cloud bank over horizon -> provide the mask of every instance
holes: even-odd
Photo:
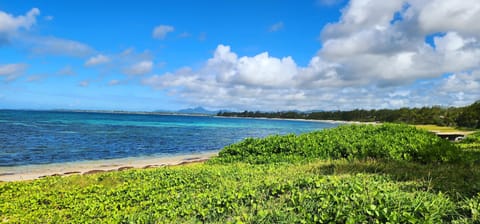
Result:
[[[212,57],[199,69],[183,68],[176,71],[144,78],[142,83],[156,89],[169,91],[171,95],[181,97],[186,103],[202,105],[213,108],[229,108],[259,110],[328,109],[391,108],[431,105],[452,105],[459,106],[468,104],[480,98],[480,41],[480,25],[476,21],[480,21],[480,2],[473,0],[458,2],[443,0],[426,1],[416,0],[405,1],[359,0],[352,0],[342,11],[341,17],[337,22],[326,25],[320,35],[322,46],[306,66],[299,66],[291,56],[280,58],[270,56],[268,52],[261,53],[254,56],[239,56],[226,45],[219,44]]]

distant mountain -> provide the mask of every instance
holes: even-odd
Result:
[[[218,113],[218,111],[211,111],[206,109],[202,107],[197,107],[193,108],[189,108],[176,111],[177,113],[186,114],[202,114],[213,115]]]
[[[318,109],[316,110],[310,110],[304,111],[304,113],[308,113],[323,112],[328,112],[326,110],[322,110]]]

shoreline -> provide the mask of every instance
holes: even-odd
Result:
[[[59,163],[32,165],[28,165],[9,167],[0,167],[0,182],[22,181],[33,180],[50,176],[58,176],[81,175],[114,171],[120,171],[130,169],[140,169],[167,166],[172,166],[205,161],[214,156],[218,155],[218,151],[188,154],[182,155],[158,156],[131,157],[115,159],[80,161]],[[236,118],[247,119],[270,120],[296,121],[305,122],[312,122],[336,124],[379,124],[374,122],[345,121],[335,120],[324,120],[302,119],[276,118],[248,117],[235,117],[211,116],[217,118]]]
[[[213,116],[211,117],[220,118],[227,118],[244,119],[248,119],[267,120],[293,121],[312,122],[324,123],[337,124],[373,124],[373,125],[377,124],[381,124],[381,122],[370,122],[354,121],[334,120],[324,120],[308,119],[298,118],[300,119],[290,118],[278,118],[258,117],[245,117],[225,116]]]
[[[166,166],[182,165],[192,163],[203,162],[219,154],[216,152],[207,152],[205,153],[199,153],[180,155],[157,157],[153,156],[137,157],[132,157],[116,159],[84,161],[60,163],[36,165],[31,165],[12,167],[0,167],[0,182],[24,181],[37,179],[50,176],[84,175],[103,172],[118,171],[133,169],[142,169]]]

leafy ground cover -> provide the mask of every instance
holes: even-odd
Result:
[[[461,143],[446,142],[426,132],[399,125],[383,125],[379,126],[349,126],[297,136],[292,135],[270,137],[263,140],[251,139],[225,148],[219,156],[204,164],[197,164],[141,170],[131,170],[82,176],[52,177],[32,181],[0,183],[0,221],[15,223],[193,223],[201,222],[216,223],[323,223],[327,222],[348,223],[480,223],[480,170],[479,153],[480,134],[471,135]],[[246,152],[239,157],[237,148],[243,148]],[[340,154],[330,153],[330,149],[342,150]],[[315,150],[311,148],[315,144],[319,145]],[[365,140],[367,133],[372,137]],[[390,150],[386,154],[380,150]],[[389,138],[386,133],[394,134]]]

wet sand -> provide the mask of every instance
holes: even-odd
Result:
[[[118,159],[103,160],[62,163],[39,165],[33,165],[14,167],[0,167],[0,181],[17,181],[38,179],[39,178],[49,176],[63,176],[83,174],[90,174],[111,171],[119,171],[137,168],[148,168],[172,165],[180,165],[189,163],[202,162],[207,160],[212,157],[217,155],[216,151],[208,153],[204,153],[184,155],[161,157],[134,157]]]

